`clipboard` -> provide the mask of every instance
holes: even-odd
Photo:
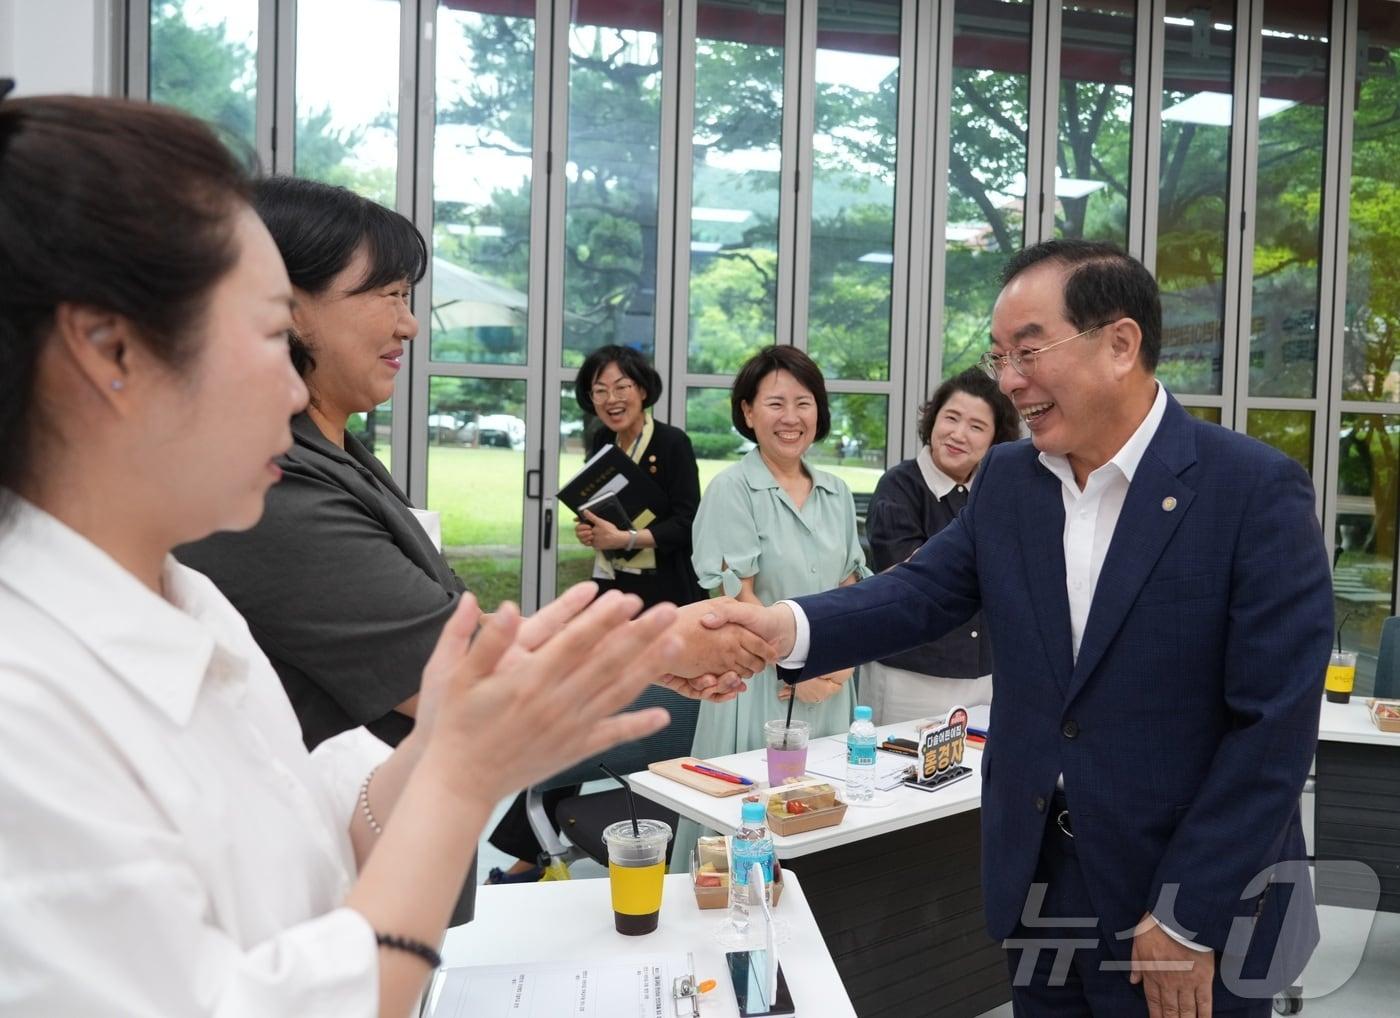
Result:
[[[681,764],[705,764],[704,760],[691,756],[655,762],[648,765],[647,770],[714,797],[725,797],[759,791],[759,785],[757,781],[749,785],[736,784],[684,769]]]
[[[700,1006],[701,992],[694,971],[693,955],[688,955],[690,972],[686,975],[677,978],[673,981],[672,998],[675,1018],[701,1018]]]

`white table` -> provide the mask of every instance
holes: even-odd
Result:
[[[1318,860],[1341,859],[1362,861],[1375,871],[1380,881],[1381,897],[1377,907],[1386,912],[1400,912],[1400,733],[1384,733],[1371,724],[1365,697],[1354,696],[1347,705],[1322,701],[1315,769],[1314,855]],[[1319,868],[1316,890],[1319,903],[1367,908],[1371,905],[1370,894],[1347,884],[1346,879],[1327,868]]]
[[[1319,741],[1377,745],[1400,749],[1400,733],[1382,732],[1371,722],[1367,702],[1370,698],[1354,696],[1348,704],[1335,704],[1323,699],[1319,727]]]
[[[666,876],[658,931],[634,938],[614,932],[609,882],[604,878],[479,887],[474,922],[449,930],[441,952],[446,966],[511,964],[526,961],[552,961],[614,958],[621,954],[689,952],[694,955],[697,979],[714,978],[719,985],[701,999],[703,1018],[737,1018],[738,1010],[725,970],[723,949],[715,942],[715,931],[728,920],[726,910],[702,911],[696,906],[687,875]],[[779,948],[779,956],[799,1018],[854,1018],[855,1013],[814,920],[798,878],[789,872],[775,916],[789,924],[791,939]]]
[[[925,1014],[936,999],[940,1018],[979,1015],[1010,999],[1007,970],[1001,946],[987,937],[981,902],[980,841],[980,751],[969,746],[963,762],[974,772],[935,793],[901,787],[878,793],[879,806],[849,806],[841,825],[792,836],[774,836],[775,850],[786,871],[801,874],[811,910],[858,1014]],[[718,799],[647,771],[629,776],[634,790],[712,829],[732,834],[739,826],[742,794]],[[764,750],[713,758],[716,765],[766,784]],[[913,737],[915,725],[907,723],[878,728],[881,738],[891,734]],[[970,726],[986,729],[990,707],[970,708]],[[812,746],[844,744],[844,735],[815,740]],[[844,780],[823,778],[842,788]]]
[[[904,787],[877,793],[878,806],[851,806],[840,825],[791,836],[774,835],[775,852],[780,860],[789,860],[980,808],[981,752],[969,745],[963,763],[974,772],[939,791],[926,792]],[[705,826],[727,835],[739,829],[742,794],[718,798],[649,771],[639,771],[628,777],[635,791]],[[766,750],[757,750],[714,758],[709,761],[718,767],[751,778],[766,788]],[[904,723],[877,728],[880,741],[891,735],[914,737],[915,725]],[[986,730],[990,711],[988,706],[969,708],[969,726]],[[809,758],[819,745],[844,745],[844,734],[814,740],[809,748]],[[821,776],[843,791],[845,781]]]

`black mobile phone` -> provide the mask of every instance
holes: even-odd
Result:
[[[784,973],[779,963],[777,974],[777,990],[775,998],[771,1003],[765,1001],[765,992],[762,983],[762,972],[752,964],[750,951],[727,952],[726,958],[740,1018],[780,1018],[796,1014]]]

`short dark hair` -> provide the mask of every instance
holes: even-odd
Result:
[[[757,441],[756,435],[744,419],[743,403],[754,403],[762,380],[771,373],[781,370],[791,374],[797,382],[812,393],[816,401],[818,413],[817,432],[814,441],[821,442],[830,433],[831,417],[829,401],[822,371],[806,353],[791,345],[770,345],[757,352],[740,369],[734,381],[731,398],[731,417],[735,429],[749,441]]]
[[[1134,319],[1142,333],[1141,362],[1148,371],[1155,371],[1160,356],[1162,335],[1162,316],[1159,286],[1144,265],[1114,244],[1074,239],[1059,239],[1039,243],[1018,253],[1007,263],[1002,276],[1003,288],[1021,273],[1042,262],[1052,261],[1068,268],[1064,289],[1065,316],[1076,328],[1084,330],[1124,317]]]
[[[174,110],[144,103],[93,97],[52,96],[9,99],[0,104],[0,506],[30,475],[35,437],[43,426],[34,393],[41,350],[61,304],[86,305],[119,315],[129,322],[154,356],[176,369],[197,355],[202,347],[197,333],[214,287],[238,260],[233,216],[249,199],[251,174],[206,124]]]
[[[921,447],[928,445],[938,413],[955,393],[962,392],[986,402],[992,410],[994,427],[992,445],[1016,440],[1021,436],[1019,416],[1014,406],[1000,389],[998,384],[979,368],[973,367],[943,381],[930,399],[919,407],[918,434]]]
[[[597,416],[591,395],[591,388],[599,376],[609,363],[616,363],[621,372],[643,390],[643,408],[654,406],[662,393],[663,385],[660,375],[646,358],[635,348],[617,345],[606,345],[593,350],[578,369],[575,382],[576,401],[585,414]]]
[[[367,273],[349,293],[364,293],[405,279],[416,286],[426,273],[429,256],[424,238],[406,217],[348,189],[318,181],[286,176],[271,176],[255,183],[254,205],[278,247],[293,285],[306,293],[323,294],[364,245],[369,263]],[[290,342],[293,363],[303,379],[315,368],[315,360],[305,342],[293,335]]]

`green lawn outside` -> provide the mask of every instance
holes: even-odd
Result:
[[[518,546],[520,540],[524,461],[523,452],[505,449],[436,446],[429,448],[427,506],[442,513],[443,546]],[[884,471],[876,467],[818,463],[820,467],[843,478],[854,491],[870,492]],[[715,475],[734,461],[702,460],[698,463],[702,490]],[[583,465],[582,454],[566,453],[561,456],[560,476],[567,479]],[[567,540],[563,547],[573,543],[573,516],[565,507],[558,520],[559,534]]]
[[[524,453],[508,449],[432,446],[428,453],[427,507],[441,512],[444,551],[458,574],[489,610],[504,600],[520,599],[520,554]],[[558,518],[559,588],[589,577],[593,555],[574,541],[572,513],[565,508]],[[879,468],[849,464],[817,463],[822,468],[841,477],[854,491],[871,492],[883,471]],[[735,461],[700,460],[698,464],[702,490],[715,475]],[[583,465],[582,453],[567,452],[561,455],[560,477],[570,477]]]

